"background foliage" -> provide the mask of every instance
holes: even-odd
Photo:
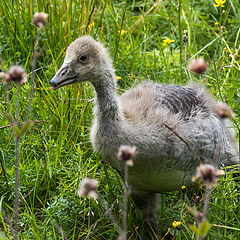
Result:
[[[123,1],[103,0],[99,1],[89,0],[34,0],[0,0],[0,42],[1,70],[6,71],[12,64],[19,64],[26,68],[31,78],[31,64],[37,29],[32,23],[32,18],[35,12],[45,12],[49,14],[49,21],[41,34],[40,47],[41,56],[38,60],[37,79],[32,120],[44,120],[48,122],[35,124],[22,140],[21,155],[21,203],[20,222],[21,228],[20,239],[116,239],[117,233],[100,205],[91,200],[78,198],[75,193],[80,180],[86,176],[98,179],[100,183],[100,191],[104,198],[113,209],[114,214],[121,221],[120,213],[122,197],[122,181],[116,173],[101,161],[101,157],[93,152],[89,140],[89,128],[91,124],[94,93],[89,83],[71,86],[54,91],[49,87],[49,81],[63,61],[66,48],[75,38],[87,34],[103,42],[112,56],[117,75],[121,77],[118,87],[119,93],[145,79],[171,84],[184,84],[193,80],[204,84],[217,99],[227,102],[236,114],[235,123],[236,130],[239,130],[240,66],[240,48],[239,43],[240,27],[240,4],[238,0],[228,0],[223,8],[213,7],[214,2],[202,0],[162,1],[145,0]],[[215,191],[210,206],[209,221],[214,224],[209,233],[207,239],[240,239],[239,192],[231,174],[223,178]],[[186,208],[186,204],[193,204],[198,192],[186,190],[163,195],[160,204],[159,217],[162,235],[168,232],[177,239],[195,239],[189,225],[194,221]],[[9,127],[0,129],[0,156],[1,160],[0,175],[0,240],[4,232],[7,238],[11,239],[11,234],[5,220],[12,214],[12,206],[14,187],[14,137]],[[189,73],[186,68],[189,58],[203,56],[209,65],[209,70],[203,77],[197,77]],[[130,239],[135,239],[141,229],[141,219],[138,212],[130,201],[128,223]],[[30,92],[30,83],[26,83],[21,89],[19,100],[22,120],[26,119],[28,99]],[[5,87],[0,83],[0,126],[9,125],[2,113],[8,111],[4,95]],[[9,91],[11,99],[11,113],[15,112],[16,90],[13,85]],[[183,223],[178,230],[171,225],[175,219]],[[168,38],[176,41],[165,47],[162,41]],[[185,29],[188,33],[188,40],[185,44],[182,39]]]

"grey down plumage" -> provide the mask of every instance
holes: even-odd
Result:
[[[131,185],[133,198],[145,216],[145,219],[156,232],[157,226],[154,212],[155,206],[155,193],[173,191],[179,189],[181,185],[189,185],[198,165],[202,163],[209,163],[217,167],[222,164],[229,165],[238,163],[237,153],[230,144],[224,126],[214,110],[215,102],[204,88],[196,84],[191,84],[184,86],[167,85],[146,81],[134,88],[130,89],[120,96],[116,95],[116,78],[110,57],[102,44],[88,36],[84,36],[72,42],[68,48],[63,64],[49,84],[55,89],[68,84],[86,81],[90,81],[96,92],[95,106],[93,124],[91,130],[91,141],[95,151],[99,152],[110,165],[123,175],[123,168],[121,162],[116,158],[119,147],[123,145],[136,146],[137,154],[134,160],[134,166],[129,169],[129,184]]]

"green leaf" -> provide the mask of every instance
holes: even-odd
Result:
[[[195,225],[191,225],[189,226],[194,233],[198,236],[202,238],[205,238],[207,234],[211,227],[210,223],[206,220],[204,222],[200,223],[198,227]]]
[[[22,128],[20,133],[20,137],[30,130],[31,127],[33,123],[31,120],[27,120],[29,121],[25,122],[24,126]]]
[[[200,236],[201,232],[200,234],[200,231],[196,225],[191,225],[189,226],[192,231],[198,236]]]
[[[12,115],[8,113],[3,113],[3,117],[8,120],[9,124],[12,125],[14,124],[14,120]]]
[[[207,234],[211,227],[210,223],[206,220],[204,222],[200,223],[199,228],[200,233],[200,237],[204,238]]]
[[[13,132],[16,138],[19,138],[21,135],[21,129],[17,126],[13,126]]]
[[[2,212],[2,204],[4,197],[3,195],[0,200],[0,215]]]
[[[18,138],[22,136],[28,131],[29,131],[32,125],[32,121],[30,120],[29,120],[26,122],[25,123],[22,128],[21,128],[17,126],[13,126],[13,132],[15,136],[16,137]]]

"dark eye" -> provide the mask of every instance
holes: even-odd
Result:
[[[87,55],[83,55],[79,57],[79,60],[82,62],[86,61],[88,58],[88,56]]]

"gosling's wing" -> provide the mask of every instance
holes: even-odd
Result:
[[[169,110],[173,115],[177,114],[181,116],[183,119],[187,119],[191,116],[195,115],[197,111],[203,111],[208,112],[209,99],[205,91],[201,88],[195,87],[185,87],[172,85],[168,85],[158,84],[149,82],[140,85],[135,88],[129,90],[124,93],[120,98],[123,111],[126,117],[130,120],[135,122],[140,121],[147,117],[153,115],[148,113],[156,111],[160,111],[164,108]]]
[[[187,118],[202,105],[201,101],[198,97],[197,91],[194,89],[189,87],[185,87],[172,85],[166,85],[156,84],[155,89],[156,103],[159,107],[164,106],[168,108],[172,113],[176,114],[180,114],[183,118]]]

